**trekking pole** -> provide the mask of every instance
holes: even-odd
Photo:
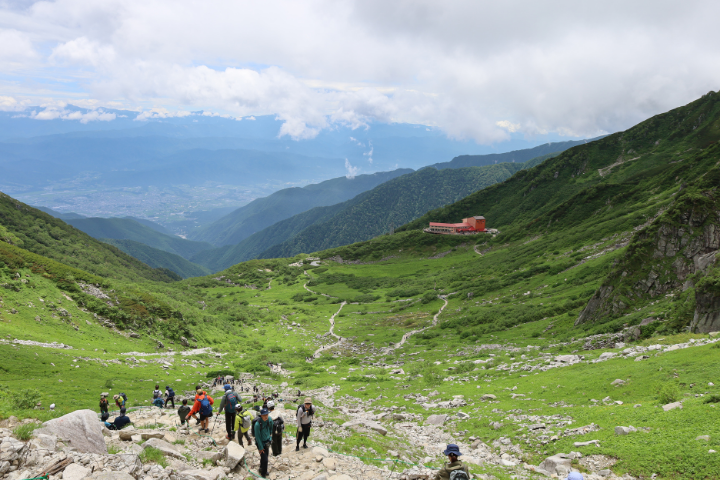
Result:
[[[214,429],[217,423],[217,420],[219,416],[219,414],[214,418],[216,418],[215,422],[213,426],[213,428],[211,432],[211,437],[214,432]]]

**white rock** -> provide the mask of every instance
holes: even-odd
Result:
[[[426,419],[424,423],[427,425],[435,425],[439,426],[443,425],[446,421],[447,419],[447,415],[442,414],[440,415],[431,415]]]
[[[223,450],[223,456],[225,463],[225,467],[226,467],[232,470],[242,461],[245,455],[245,449],[241,446],[234,442],[229,442]]]
[[[557,454],[547,458],[539,465],[539,468],[552,474],[561,475],[558,471],[559,466],[565,467],[561,470],[569,470],[571,466],[571,460],[569,456],[561,453],[562,454]]]
[[[51,452],[55,451],[57,443],[57,437],[54,435],[39,434],[30,442],[37,447],[36,448],[43,450],[47,450]]]
[[[93,473],[92,477],[94,480],[136,480],[129,473],[125,472],[112,471],[110,472],[105,472]]]
[[[188,470],[181,472],[177,475],[178,479],[183,480],[219,480],[217,479],[225,476],[224,470],[218,467],[211,470],[197,469],[192,470]]]
[[[63,480],[81,480],[90,475],[91,470],[87,468],[76,463],[72,463],[67,466],[63,472]]]
[[[668,411],[679,408],[682,409],[682,403],[680,402],[675,402],[664,405],[663,407],[662,407],[664,411]]]
[[[159,450],[164,454],[180,459],[184,459],[184,456],[179,452],[176,449],[173,445],[160,439],[152,438],[144,443],[141,448],[145,449],[151,447],[155,448]]]
[[[36,437],[42,434],[55,436],[73,447],[77,452],[84,453],[107,454],[107,449],[102,432],[103,425],[98,419],[97,415],[94,411],[87,409],[75,411],[44,423],[42,428],[36,430],[32,433]]]
[[[323,457],[325,457],[329,456],[329,453],[327,449],[320,447],[314,447],[312,451],[313,454],[315,455],[319,455]]]

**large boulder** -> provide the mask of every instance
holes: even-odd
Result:
[[[225,462],[225,467],[232,469],[236,468],[238,464],[242,461],[245,455],[245,449],[241,446],[234,442],[230,442],[223,450],[223,455]]]
[[[563,477],[569,473],[571,468],[571,459],[568,455],[560,453],[547,458],[539,465],[540,469],[561,477]]]
[[[161,451],[164,455],[174,457],[180,459],[184,459],[184,456],[171,444],[160,439],[155,438],[151,438],[142,445],[142,448],[145,449],[151,447],[155,448]]]
[[[50,452],[54,452],[56,448],[57,442],[57,437],[53,435],[39,434],[30,442],[38,449],[41,450],[46,450]]]
[[[34,431],[34,436],[45,435],[53,435],[67,444],[78,452],[84,453],[103,454],[107,454],[107,449],[102,432],[103,424],[99,421],[96,413],[88,409],[83,410],[78,410],[44,423],[43,427]]]
[[[441,414],[443,415],[431,415],[425,420],[425,424],[428,425],[432,425],[441,426],[445,423],[447,419],[447,415]]]

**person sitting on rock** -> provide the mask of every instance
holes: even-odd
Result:
[[[124,407],[120,409],[120,416],[117,416],[112,423],[106,425],[108,429],[113,430],[120,430],[126,426],[126,425],[131,423],[130,418],[126,414],[126,410]]]
[[[153,400],[153,405],[159,408],[163,408],[164,404],[162,397],[158,397]]]
[[[452,475],[453,480],[469,480],[470,478],[468,467],[457,458],[462,455],[457,445],[453,444],[448,444],[446,449],[443,454],[448,456],[449,462],[445,464],[435,476],[435,480],[450,480]]]
[[[260,412],[260,418],[255,421],[254,434],[257,446],[260,456],[260,462],[259,473],[261,477],[267,477],[268,471],[269,450],[271,445],[273,426],[273,421],[269,417],[269,410],[264,408]]]
[[[181,424],[181,425],[185,425],[187,420],[188,415],[191,409],[187,404],[188,403],[187,399],[183,399],[182,401],[182,405],[178,409],[178,414],[180,418]]]

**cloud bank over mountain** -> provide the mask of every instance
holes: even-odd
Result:
[[[623,129],[643,119],[717,89],[720,83],[720,30],[714,25],[720,14],[720,3],[708,1],[569,2],[415,1],[284,1],[212,3],[180,0],[87,2],[79,0],[59,0],[52,2],[0,1],[0,109],[11,110],[30,105],[47,105],[47,115],[61,114],[64,103],[93,108],[130,108],[156,117],[202,109],[239,118],[272,113],[284,122],[278,134],[301,140],[340,124],[361,128],[370,121],[401,122],[438,126],[450,137],[486,144],[502,142],[516,132],[531,136],[553,132],[569,136],[589,136]],[[99,112],[80,121],[111,121],[110,114]]]

